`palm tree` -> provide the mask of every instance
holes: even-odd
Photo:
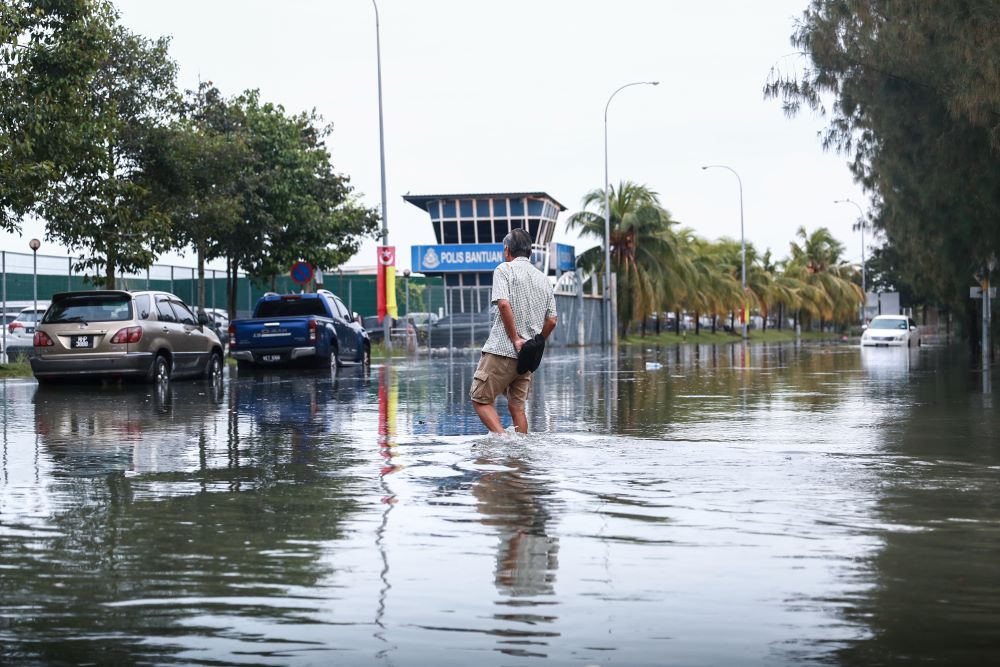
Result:
[[[719,243],[714,243],[694,235],[691,229],[682,229],[679,235],[683,240],[683,244],[690,268],[688,286],[682,306],[693,311],[696,324],[696,333],[700,331],[700,315],[709,313],[712,317],[712,330],[714,334],[718,316],[735,307],[740,301],[740,283],[728,265],[727,248]]]
[[[801,226],[795,234],[801,243],[791,242],[791,255],[785,270],[801,282],[800,293],[800,308],[810,315],[819,318],[821,329],[824,321],[843,322],[850,320],[863,302],[864,295],[859,285],[855,281],[856,268],[843,261],[844,246],[823,226],[810,234]]]
[[[645,186],[628,181],[624,181],[610,191],[610,243],[611,269],[617,274],[618,316],[623,332],[631,322],[646,320],[651,313],[658,310],[662,302],[662,289],[678,265],[677,243],[670,227],[676,223],[660,204],[657,193]],[[567,222],[567,230],[578,230],[581,236],[604,240],[605,194],[603,190],[591,190],[584,198],[582,204],[583,210],[572,215]],[[602,244],[581,253],[578,264],[595,277],[604,277],[604,250]]]

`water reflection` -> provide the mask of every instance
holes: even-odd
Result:
[[[513,625],[512,629],[498,633],[501,653],[517,656],[548,656],[544,649],[550,638],[559,636],[559,632],[550,627],[557,619],[553,608],[559,547],[551,506],[554,501],[554,490],[528,464],[528,452],[517,452],[520,443],[514,445],[490,443],[492,451],[482,453],[475,462],[480,474],[472,486],[472,493],[477,501],[477,509],[483,516],[482,523],[496,530],[498,538],[494,579],[497,591],[501,596],[496,605],[506,608],[493,614],[496,620]]]
[[[47,481],[42,489],[5,489],[4,500],[34,505],[34,511],[21,511],[13,522],[7,504],[0,541],[0,570],[31,573],[26,579],[5,577],[3,608],[18,611],[16,623],[6,625],[3,643],[18,646],[18,655],[47,664],[128,662],[174,653],[178,659],[200,662],[198,647],[211,637],[217,652],[251,639],[261,654],[277,655],[298,647],[286,634],[265,630],[255,619],[307,625],[304,615],[334,566],[321,560],[322,542],[339,539],[341,522],[355,510],[355,499],[343,490],[349,479],[331,475],[349,459],[329,425],[339,400],[357,398],[339,391],[344,386],[320,377],[297,378],[291,383],[264,377],[228,385],[228,396],[197,383],[176,383],[162,388],[128,387],[38,389],[34,396],[35,425]],[[275,412],[274,392],[284,396]],[[29,504],[26,494],[44,491]]]
[[[547,355],[527,406],[534,434],[527,438],[490,439],[467,404],[474,359],[403,361],[361,372],[231,375],[222,386],[180,381],[159,392],[145,387],[37,388],[32,382],[2,382],[3,447],[0,471],[0,663],[367,664],[799,664],[803,662],[878,664],[925,658],[952,664],[994,661],[998,657],[996,488],[1000,479],[1000,423],[968,359],[946,350],[860,350],[849,346],[738,345],[624,349],[612,357],[574,350]]]
[[[905,412],[885,431],[878,500],[874,508],[879,546],[858,568],[858,576],[870,581],[866,594],[844,610],[845,618],[870,625],[873,633],[866,641],[854,642],[837,653],[842,664],[885,664],[899,661],[899,656],[918,656],[922,661],[946,664],[991,664],[996,662],[1000,608],[996,605],[1000,568],[994,554],[1000,552],[1000,525],[995,491],[1000,485],[1000,423],[993,411],[991,397],[977,401],[981,378],[964,357],[907,353],[894,356],[865,355],[864,363],[883,393],[895,392],[896,406]]]

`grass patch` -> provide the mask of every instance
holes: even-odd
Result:
[[[0,364],[0,378],[8,378],[33,377],[33,375],[29,361],[26,359],[22,359],[8,364]]]
[[[408,354],[406,346],[398,344],[393,345],[391,352],[385,346],[384,342],[379,342],[371,345],[371,356],[373,359],[391,357],[395,358],[408,356]]]
[[[693,332],[682,332],[680,336],[672,332],[663,332],[659,335],[651,334],[644,337],[634,334],[619,340],[621,345],[665,345],[688,344],[729,344],[741,342],[740,334],[718,331],[714,334],[709,330],[703,329],[698,335]],[[796,340],[795,332],[791,330],[769,330],[765,331],[753,330],[749,331],[749,342],[792,342]],[[821,332],[802,332],[801,339],[806,341],[839,340],[843,335],[839,333]]]

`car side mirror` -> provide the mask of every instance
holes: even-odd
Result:
[[[910,329],[911,332],[915,332],[917,331],[917,327],[915,326],[911,326]]]
[[[861,327],[862,331],[863,331],[867,330],[868,326],[867,324],[863,324]]]
[[[203,311],[199,311],[197,317],[198,324],[201,326],[205,326],[209,324],[210,320],[207,314]]]

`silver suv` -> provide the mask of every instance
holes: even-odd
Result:
[[[112,290],[59,293],[54,296],[34,334],[34,355],[30,361],[34,375],[40,382],[87,377],[115,377],[144,379],[149,382],[164,382],[174,377],[207,375],[213,379],[221,378],[223,351],[219,338],[207,325],[207,317],[198,318],[177,296],[161,291],[132,292]]]

